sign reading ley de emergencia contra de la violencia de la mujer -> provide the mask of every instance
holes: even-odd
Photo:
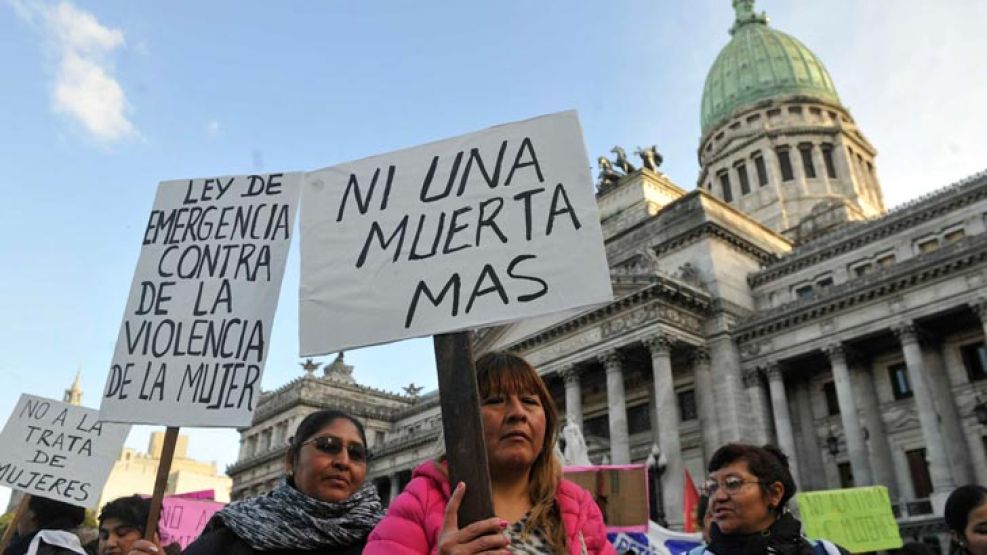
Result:
[[[108,421],[180,426],[248,426],[260,396],[261,378],[269,346],[270,334],[293,230],[301,173],[296,172],[167,181],[159,185],[154,205],[142,235],[142,246],[101,404],[100,417]]]
[[[589,164],[577,115],[570,111],[503,125],[458,137],[343,164],[306,174],[302,187],[301,231],[300,350],[303,356],[324,354],[349,348],[500,323],[606,302],[612,295]]]

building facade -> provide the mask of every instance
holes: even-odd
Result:
[[[987,481],[987,175],[982,172],[889,212],[885,211],[872,148],[841,101],[823,63],[795,38],[772,29],[750,0],[734,0],[736,18],[731,39],[710,70],[703,95],[697,187],[687,192],[662,174],[654,154],[643,153],[640,169],[620,155],[615,164],[602,160],[598,199],[615,298],[605,306],[476,331],[476,352],[504,349],[521,354],[538,367],[567,420],[581,424],[594,462],[642,462],[656,444],[668,462],[662,477],[665,510],[673,527],[680,526],[684,470],[703,477],[705,462],[719,445],[730,441],[775,442],[789,455],[801,490],[880,484],[888,487],[905,534],[920,536],[936,531],[945,495],[958,484]],[[393,395],[327,376],[317,378],[309,374],[262,398],[252,427],[242,431],[241,459],[230,468],[235,498],[267,490],[279,474],[284,434],[306,413],[320,407],[343,408],[365,419],[375,457],[369,471],[385,498],[399,492],[420,460],[441,453],[441,419],[436,395]]]

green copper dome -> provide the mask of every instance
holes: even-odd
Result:
[[[821,61],[797,39],[769,27],[767,17],[753,11],[754,0],[733,0],[737,18],[730,31],[732,38],[719,54],[707,76],[702,97],[701,122],[703,136],[722,120],[731,116],[737,109],[764,99],[794,95],[803,95],[838,104],[839,99],[831,78]]]

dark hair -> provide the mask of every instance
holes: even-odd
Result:
[[[699,497],[696,507],[695,521],[699,529],[702,529],[706,514],[709,508],[710,497],[704,494]]]
[[[144,534],[148,517],[150,512],[151,500],[136,494],[130,496],[122,497],[114,500],[104,505],[99,515],[98,519],[100,526],[105,521],[109,519],[116,519],[124,524],[140,531],[142,536]]]
[[[755,445],[736,443],[730,443],[721,447],[713,454],[708,465],[708,471],[712,472],[738,461],[745,462],[750,472],[762,482],[761,486],[762,490],[767,491],[766,486],[776,482],[780,482],[784,490],[779,506],[774,508],[780,512],[794,495],[797,489],[789,467],[788,458],[778,447],[768,444],[760,447]]]
[[[70,530],[80,526],[85,518],[85,508],[58,501],[36,496],[31,496],[28,505],[33,514],[33,520],[39,529]]]
[[[961,538],[963,538],[970,514],[974,509],[987,501],[987,487],[972,484],[959,487],[950,494],[945,504],[944,513],[944,519],[948,527]]]
[[[298,458],[303,443],[326,426],[339,419],[345,419],[351,422],[356,428],[364,445],[367,446],[366,434],[363,424],[354,417],[342,411],[329,409],[313,412],[306,416],[298,426],[293,437],[289,441],[287,454],[289,462],[294,463]]]

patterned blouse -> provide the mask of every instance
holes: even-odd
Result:
[[[506,533],[510,541],[508,549],[512,554],[519,555],[556,555],[540,529],[533,529],[526,537],[522,538],[529,515],[526,515],[506,529]],[[587,555],[587,549],[583,541],[580,551],[581,555]]]

